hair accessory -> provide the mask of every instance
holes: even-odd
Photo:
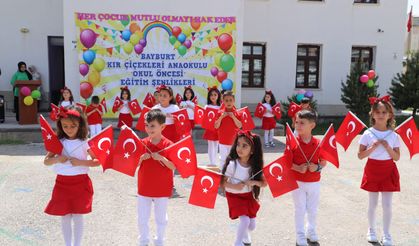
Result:
[[[391,96],[387,95],[380,98],[374,97],[369,97],[370,106],[371,105],[373,105],[380,102],[390,102],[390,97]]]
[[[252,144],[254,144],[253,137],[257,136],[250,131],[245,130],[241,130],[241,129],[237,131],[237,136],[239,137],[243,136],[249,139],[250,140]]]
[[[61,106],[59,110],[59,114],[58,115],[62,118],[68,118],[69,114],[70,115],[77,117],[80,117],[80,113],[78,111],[74,110],[70,110],[62,106]]]

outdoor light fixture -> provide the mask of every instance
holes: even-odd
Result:
[[[21,33],[25,33],[24,34],[29,32],[29,29],[25,27],[22,27],[20,30]]]

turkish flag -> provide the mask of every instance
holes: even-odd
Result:
[[[150,107],[144,106],[144,108],[143,108],[140,116],[137,122],[137,124],[135,128],[140,131],[145,131],[145,120],[147,113],[152,109],[148,108]]]
[[[284,152],[284,156],[290,164],[291,163],[288,168],[291,168],[293,157],[293,150],[297,148],[298,148],[299,144],[298,141],[292,131],[290,127],[287,122],[286,127],[286,144]]]
[[[52,103],[50,105],[51,107],[51,111],[49,115],[50,119],[53,121],[57,121],[60,110],[60,108],[54,104]]]
[[[203,125],[202,124],[204,119],[205,109],[200,106],[197,104],[196,103],[194,110],[194,120],[195,124]]]
[[[129,107],[131,111],[134,114],[132,115],[136,115],[140,113],[141,113],[141,107],[138,102],[137,99],[135,99],[129,102]]]
[[[112,107],[112,112],[114,113],[118,111],[120,106],[123,104],[122,100],[118,97],[120,96],[117,96],[114,101],[113,108]]]
[[[190,204],[202,207],[213,209],[215,205],[217,195],[222,176],[218,173],[209,170],[198,168],[195,175],[189,199]]]
[[[266,112],[266,108],[262,105],[263,104],[259,102],[256,107],[254,115],[256,116],[254,117],[263,118],[264,113]]]
[[[293,118],[296,114],[298,112],[302,109],[300,105],[296,104],[295,102],[291,102],[288,108],[288,112],[287,113],[290,118]]]
[[[145,148],[142,142],[134,132],[132,129],[127,126],[123,126],[121,129],[120,134],[116,143],[113,155],[113,164],[112,169],[128,175],[130,176],[134,176],[136,170],[139,162],[140,157],[145,153]]]
[[[333,126],[333,124],[331,124],[324,136],[320,144],[319,149],[319,158],[327,161],[339,168],[339,158],[337,149],[336,145],[335,134]]]
[[[104,129],[98,134],[96,135],[92,138],[88,140],[88,143],[90,147],[90,149],[94,154],[101,164],[104,172],[107,169],[112,168],[113,154],[113,130],[112,125],[110,125]]]
[[[182,101],[183,98],[182,97],[179,93],[177,93],[175,99],[177,104],[179,105]]]
[[[198,100],[196,96],[192,99],[192,102],[197,105],[198,104]]]
[[[41,128],[42,137],[44,142],[44,146],[46,150],[46,151],[59,155],[61,155],[63,150],[63,146],[59,139],[58,138],[55,132],[54,132],[49,124],[42,115],[40,115],[39,120]]]
[[[147,94],[143,101],[143,105],[147,106],[147,107],[151,108],[153,107],[155,103],[155,99],[153,95],[151,93],[147,93]]]
[[[336,142],[337,142],[344,148],[345,152],[355,137],[366,127],[364,123],[350,111],[349,111],[346,116],[344,120],[336,133]]]
[[[414,120],[413,117],[409,117],[409,118],[396,128],[395,132],[396,131],[402,139],[409,151],[411,160],[414,155],[419,153],[419,132],[417,128]]]
[[[180,138],[184,138],[189,135],[190,135],[191,131],[191,127],[188,115],[187,110],[186,108],[179,110],[176,112],[172,113],[172,114],[174,118],[174,122],[178,135],[182,137]]]
[[[282,156],[265,167],[263,169],[263,173],[269,187],[274,198],[282,195],[298,188],[298,185],[293,174],[289,168],[288,161],[286,157]]]
[[[76,106],[78,107],[83,111],[81,112],[86,112],[87,106],[85,104],[79,103],[77,101]]]
[[[203,119],[202,126],[203,128],[208,130],[215,131],[215,129],[214,124],[217,118],[218,110],[219,109],[215,109],[208,107],[205,110],[204,118]]]
[[[281,105],[279,102],[275,104],[272,108],[272,112],[278,120],[281,119],[282,115],[281,109]]]
[[[168,154],[168,157],[173,163],[176,167],[183,179],[184,178],[188,178],[196,173],[197,165],[197,160],[196,153],[193,141],[190,135],[185,138],[168,147],[165,149]]]
[[[100,105],[101,105],[103,109],[102,112],[107,112],[107,107],[105,98],[103,98],[100,103]]]
[[[411,8],[408,19],[407,26],[407,32],[410,32],[412,27],[412,12],[413,6],[411,6]]]
[[[237,111],[237,112],[241,119],[242,125],[242,129],[245,130],[250,131],[254,129],[255,127],[255,126],[254,122],[251,116],[251,114],[247,106],[238,110]]]

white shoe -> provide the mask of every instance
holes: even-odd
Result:
[[[307,238],[311,243],[315,243],[319,241],[319,240],[318,236],[316,232],[308,232],[307,234]]]
[[[245,238],[243,238],[243,241],[242,241],[245,246],[251,245],[251,239],[250,232],[247,233],[248,236]]]
[[[157,246],[164,246],[164,243],[160,240],[154,239],[154,245]]]
[[[385,237],[384,235],[381,242],[383,246],[392,246],[393,244],[392,239],[390,235],[386,235]]]
[[[371,243],[377,243],[378,241],[375,230],[371,229],[369,229],[367,235],[367,241]]]
[[[307,241],[307,239],[305,235],[304,234],[298,235],[297,233],[296,244],[298,246],[308,246]]]

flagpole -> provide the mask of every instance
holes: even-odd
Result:
[[[299,149],[304,157],[306,161],[307,167],[309,164],[309,160],[307,158],[300,145],[298,142],[297,138],[296,140],[297,142],[297,147],[298,145]],[[286,123],[288,128],[291,129],[288,123]],[[294,138],[296,137],[292,134],[292,135]]]
[[[323,142],[325,138],[323,136],[323,138],[319,144],[317,146],[315,150],[312,154],[309,160],[310,162],[314,156],[314,155],[317,151]],[[329,127],[325,134],[323,135],[327,135],[327,134],[331,127],[333,127],[333,122]]]

